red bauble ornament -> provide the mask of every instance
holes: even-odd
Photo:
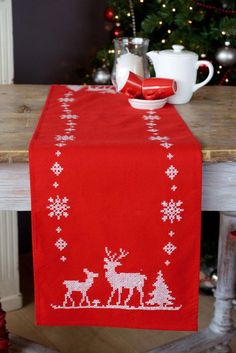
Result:
[[[119,36],[121,32],[120,27],[114,27],[113,32],[114,37],[119,37]]]
[[[108,21],[113,21],[114,17],[114,13],[112,8],[111,7],[107,7],[104,12],[104,18]]]
[[[201,66],[200,64],[199,71],[203,74],[204,74],[208,72],[208,66],[204,64],[202,64]]]

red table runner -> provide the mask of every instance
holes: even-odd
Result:
[[[200,146],[172,105],[167,105],[160,110],[135,110],[129,106],[125,95],[116,94],[112,86],[52,86],[30,146],[30,164],[32,207],[33,241],[36,309],[36,324],[53,325],[88,325],[178,330],[195,330],[197,326],[201,198],[201,151]]]

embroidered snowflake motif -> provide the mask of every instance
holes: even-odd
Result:
[[[61,238],[59,238],[54,245],[61,251],[64,250],[67,245],[68,245],[66,241]]]
[[[75,140],[75,136],[73,135],[67,136],[69,135],[56,135],[55,138],[56,141],[73,141]]]
[[[170,242],[164,246],[163,249],[168,255],[170,255],[175,251],[177,247],[173,244]]]
[[[152,116],[148,115],[144,115],[143,118],[145,120],[153,121],[158,120],[160,120],[160,117],[157,115],[150,115]]]
[[[57,162],[56,161],[52,167],[51,166],[51,171],[56,175],[58,176],[62,173],[63,169],[63,167]]]
[[[68,259],[64,256],[63,256],[59,259],[63,262],[64,262]]]
[[[175,232],[171,230],[168,234],[169,234],[170,237],[173,237],[175,234]]]
[[[165,142],[166,143],[162,143],[161,146],[162,146],[167,149],[168,149],[173,146],[173,144]]]
[[[60,157],[61,153],[58,149],[55,153],[56,156],[59,157]]]
[[[64,113],[69,114],[71,114],[72,110],[68,109],[69,108],[64,108]]]
[[[72,120],[70,119],[78,119],[79,116],[75,114],[64,114],[59,117],[63,120],[64,119]]]
[[[63,230],[62,229],[61,227],[57,227],[56,230],[57,233],[59,233]]]
[[[49,206],[46,207],[52,212],[49,212],[48,216],[52,218],[52,217],[56,217],[59,221],[63,215],[66,219],[69,215],[70,214],[66,211],[71,208],[70,207],[67,203],[69,201],[67,197],[63,197],[62,199],[57,195],[55,199],[51,197],[47,200],[51,203]]]
[[[181,221],[182,218],[181,213],[182,212],[185,210],[179,207],[184,203],[181,201],[180,200],[176,202],[172,199],[171,198],[170,202],[164,201],[160,204],[162,204],[163,208],[160,212],[164,214],[163,215],[162,219],[164,223],[165,222],[168,220],[172,223],[174,223],[175,220],[180,221]]]
[[[172,155],[174,154],[169,153],[168,152],[167,157],[170,161],[174,156]]]
[[[172,263],[168,260],[166,260],[165,263],[166,266],[168,266]]]
[[[178,173],[178,171],[172,164],[165,172],[166,175],[172,180],[175,178]]]
[[[53,186],[55,189],[59,186],[59,183],[55,182],[54,181]]]
[[[63,103],[66,102],[66,103],[69,102],[73,102],[74,100],[74,98],[59,98],[58,101]]]
[[[175,186],[174,184],[171,188],[172,191],[175,192],[177,188],[176,184]]]

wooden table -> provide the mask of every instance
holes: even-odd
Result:
[[[202,209],[208,211],[216,210],[221,212],[219,253],[218,258],[218,283],[215,295],[216,299],[215,312],[210,327],[200,332],[158,348],[153,348],[152,353],[197,353],[207,349],[213,353],[230,353],[229,341],[236,332],[231,318],[232,302],[235,292],[236,264],[236,241],[229,234],[236,229],[236,87],[218,87],[205,87],[195,94],[190,104],[175,106],[192,131],[202,145],[203,171]],[[0,208],[2,215],[1,221],[4,221],[4,211],[8,215],[20,210],[30,210],[30,200],[28,166],[28,143],[38,119],[48,91],[48,86],[42,85],[8,85],[0,87]],[[14,227],[16,218],[12,217],[11,221]]]

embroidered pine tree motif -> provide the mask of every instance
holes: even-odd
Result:
[[[121,302],[121,296],[123,289],[129,289],[129,294],[125,301],[124,300],[124,305],[127,306],[130,300],[134,293],[134,289],[137,289],[140,295],[140,306],[143,306],[143,302],[144,292],[143,293],[144,282],[147,278],[146,276],[139,273],[117,273],[115,268],[122,265],[120,261],[118,261],[125,257],[130,253],[120,248],[120,253],[118,256],[116,253],[112,255],[108,248],[104,248],[107,256],[104,260],[105,275],[112,288],[111,294],[108,300],[108,306],[110,306],[113,298],[116,293],[118,293],[118,300],[116,301],[116,305],[120,306]]]
[[[92,306],[91,305],[89,298],[87,294],[88,291],[92,286],[94,282],[94,278],[99,277],[98,273],[90,272],[86,267],[83,271],[87,276],[86,280],[83,282],[81,282],[77,280],[66,280],[62,283],[66,286],[67,291],[64,299],[63,306],[66,306],[69,299],[71,302],[72,306],[75,306],[75,302],[72,297],[72,293],[75,292],[80,292],[82,295],[81,302],[80,300],[79,306],[82,306],[83,302],[87,303],[88,307]]]
[[[175,298],[171,296],[172,291],[170,291],[167,285],[164,280],[162,271],[159,271],[157,277],[156,281],[153,285],[154,289],[151,293],[148,294],[152,297],[148,302],[147,300],[146,304],[153,305],[158,305],[163,308],[170,306],[173,306],[173,302]]]

